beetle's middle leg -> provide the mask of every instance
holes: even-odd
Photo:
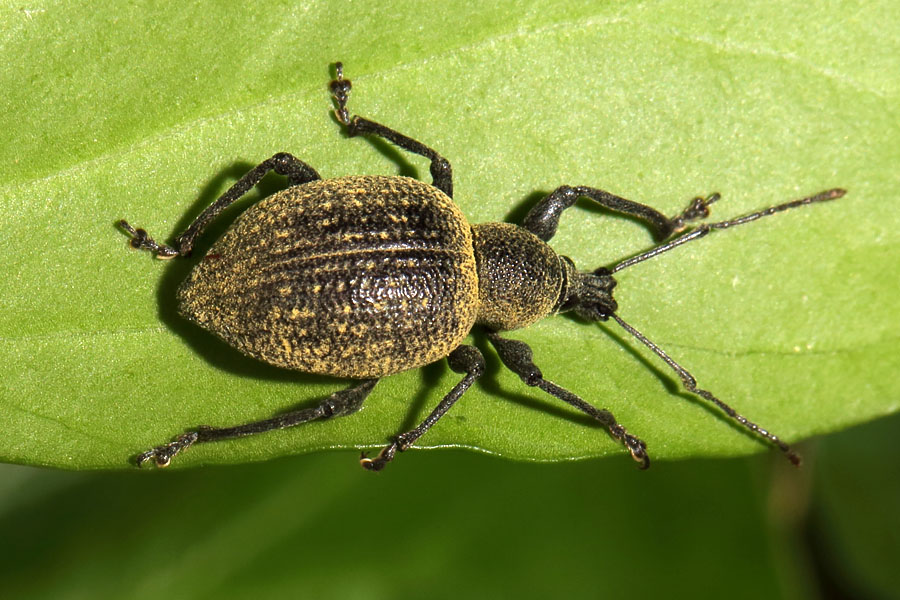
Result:
[[[650,460],[646,450],[646,444],[640,439],[626,432],[625,428],[618,423],[610,411],[596,408],[573,393],[557,385],[544,379],[540,370],[532,361],[533,354],[531,348],[523,342],[502,337],[494,332],[488,333],[488,339],[495,348],[504,365],[519,376],[527,385],[537,387],[592,417],[607,428],[612,437],[622,442],[634,459],[640,463],[640,469],[649,468]]]
[[[343,78],[343,65],[339,62],[335,64],[337,79],[330,82],[330,89],[338,107],[335,111],[335,115],[340,122],[347,127],[347,132],[351,137],[359,135],[375,135],[385,139],[405,150],[427,158],[431,161],[430,170],[433,180],[432,184],[443,192],[449,197],[453,197],[452,170],[450,162],[434,150],[418,141],[378,123],[356,115],[351,118],[346,106],[352,86],[350,80]]]
[[[291,185],[299,185],[320,179],[319,174],[311,167],[291,154],[282,152],[274,155],[251,170],[242,177],[212,204],[205,209],[176,240],[175,247],[157,243],[142,228],[134,228],[124,219],[118,224],[132,237],[131,246],[137,249],[146,249],[156,253],[157,258],[164,259],[189,255],[196,239],[216,216],[256,185],[270,170],[288,178]]]
[[[218,428],[203,426],[179,436],[174,441],[151,449],[137,456],[136,461],[139,466],[148,461],[153,460],[157,466],[164,467],[168,465],[173,457],[194,444],[217,441],[256,434],[295,426],[315,420],[347,415],[357,412],[361,407],[363,402],[375,386],[379,379],[368,379],[350,388],[336,392],[314,407],[297,410],[271,418],[234,427]]]
[[[465,377],[449,392],[426,419],[414,429],[398,436],[390,445],[386,447],[374,458],[369,458],[364,454],[361,459],[361,465],[368,470],[379,471],[394,458],[396,452],[407,450],[445,414],[484,372],[485,364],[483,356],[475,346],[461,345],[448,356],[448,363],[452,370],[458,373],[464,373]]]

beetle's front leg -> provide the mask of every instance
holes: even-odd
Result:
[[[641,220],[651,227],[657,240],[663,240],[684,229],[689,222],[709,216],[708,206],[720,198],[719,194],[715,193],[706,198],[694,198],[686,209],[675,217],[669,218],[652,207],[620,197],[600,189],[584,186],[570,186],[566,185],[558,188],[535,205],[526,216],[522,226],[545,241],[549,241],[555,234],[563,211],[574,206],[578,198],[587,198],[612,211],[628,215]]]
[[[640,469],[647,469],[651,463],[646,449],[646,445],[641,439],[629,434],[623,426],[618,423],[610,411],[596,408],[573,393],[555,384],[544,379],[540,370],[532,361],[533,354],[531,348],[523,342],[502,337],[493,332],[488,334],[488,339],[496,349],[501,360],[505,366],[518,375],[527,385],[539,388],[590,416],[605,426],[612,437],[621,442],[640,465]]]
[[[694,221],[703,219],[709,216],[709,206],[721,198],[720,193],[716,192],[705,198],[701,197],[697,197],[693,198],[688,206],[678,215],[669,220],[669,232],[666,237],[684,230],[688,224]]]

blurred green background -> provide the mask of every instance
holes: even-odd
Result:
[[[546,597],[599,598],[900,598],[900,516],[900,465],[897,448],[900,418],[896,416],[804,444],[805,466],[799,471],[772,453],[751,458],[660,462],[642,473],[626,457],[551,464],[520,463],[457,450],[409,451],[382,473],[372,474],[355,467],[355,454],[346,451],[279,459],[269,463],[152,473],[69,473],[14,466],[0,466],[0,593],[5,598],[356,598],[360,599]]]
[[[593,597],[899,598],[900,499],[898,301],[900,274],[900,117],[900,5],[889,1],[854,3],[585,2],[510,0],[482,3],[290,1],[173,3],[100,1],[80,4],[37,0],[27,5],[0,2],[0,259],[10,275],[0,282],[0,456],[7,461],[105,472],[0,465],[0,598],[314,597],[319,598]],[[609,330],[558,317],[522,332],[555,380],[609,407],[648,442],[655,458],[721,457],[657,462],[643,474],[606,435],[523,388],[488,355],[489,374],[422,444],[477,447],[519,458],[547,460],[612,454],[614,458],[544,463],[520,462],[453,449],[408,452],[378,476],[357,468],[355,450],[294,453],[340,447],[374,447],[428,410],[457,378],[441,365],[389,378],[360,416],[298,431],[194,449],[167,472],[135,472],[128,458],[193,423],[237,423],[331,391],[341,384],[282,373],[244,359],[178,321],[167,301],[189,264],[163,265],[129,254],[113,221],[125,215],[163,239],[249,167],[278,150],[290,150],[327,175],[397,171],[396,154],[344,139],[328,116],[327,65],[340,58],[357,84],[351,107],[430,142],[453,161],[460,205],[473,221],[518,217],[536,197],[563,183],[602,185],[675,213],[692,194],[720,190],[722,218],[837,184],[851,188],[846,200],[712,238],[712,245],[642,267],[618,296],[638,325],[697,373],[702,383],[790,440],[837,431],[801,444],[806,466],[797,471],[773,451],[735,459],[762,446],[679,393],[671,375]],[[558,236],[559,247],[582,263],[613,260],[650,242],[631,222],[579,208]],[[411,160],[400,171],[423,176],[421,161]]]

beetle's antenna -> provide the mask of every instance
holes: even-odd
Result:
[[[712,223],[701,224],[696,228],[670,241],[639,255],[623,260],[609,270],[614,273],[659,255],[686,243],[703,237],[715,229],[725,229],[748,223],[767,216],[801,206],[814,203],[828,201],[842,197],[847,193],[845,189],[835,188],[807,197],[777,205],[733,219]],[[695,200],[696,207],[692,205],[692,208],[703,209],[719,198],[717,193],[704,200],[700,199]]]
[[[767,430],[748,420],[710,392],[698,387],[696,379],[685,369],[660,348],[641,333],[613,312],[610,316],[623,328],[662,359],[680,378],[686,389],[693,393],[714,404],[730,417],[751,431],[761,436],[780,449],[795,466],[799,466],[801,462],[801,457],[793,451],[789,445]]]

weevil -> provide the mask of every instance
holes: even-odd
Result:
[[[361,456],[361,466],[376,472],[413,444],[443,417],[485,371],[484,357],[478,347],[463,343],[473,328],[482,328],[502,363],[526,383],[594,418],[646,469],[651,461],[644,441],[626,430],[607,409],[599,409],[572,392],[544,378],[527,343],[503,337],[503,332],[526,327],[553,314],[571,312],[588,321],[614,321],[675,371],[687,390],[711,403],[752,433],[781,450],[797,466],[801,457],[781,438],[751,421],[699,385],[691,373],[618,315],[614,293],[616,273],[721,229],[727,229],[800,206],[841,198],[847,192],[839,187],[724,221],[690,225],[709,216],[709,206],[721,197],[718,193],[692,199],[684,210],[671,218],[648,206],[593,187],[563,185],[535,204],[520,225],[504,223],[470,224],[453,201],[452,169],[448,160],[424,144],[372,120],[350,114],[347,107],[351,86],[338,62],[330,88],[337,120],[350,136],[375,136],[430,161],[431,185],[403,176],[348,176],[323,180],[314,168],[290,154],[280,152],[253,168],[199,215],[171,246],[155,242],[145,230],[120,222],[133,248],[149,250],[162,259],[190,256],[197,238],[224,209],[243,196],[271,170],[287,178],[289,187],[249,207],[213,245],[176,292],[180,314],[247,355],[278,367],[357,380],[312,407],[233,427],[201,426],[137,456],[138,466],[150,461],[162,467],[191,445],[257,434],[357,412],[381,378],[447,358],[450,368],[463,376],[418,427],[394,437],[375,457]],[[557,230],[562,213],[582,197],[647,224],[659,245],[610,266],[584,272],[548,245]]]

